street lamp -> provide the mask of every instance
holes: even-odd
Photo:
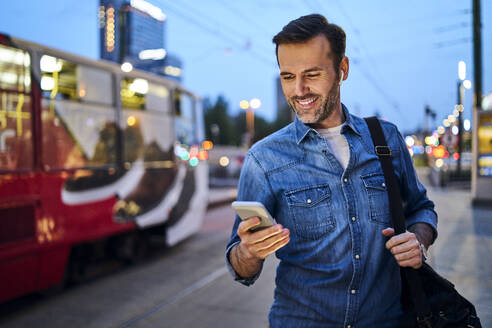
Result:
[[[457,172],[457,176],[460,177],[461,175],[461,160],[463,148],[463,136],[462,132],[463,128],[462,122],[463,110],[463,102],[465,89],[464,82],[466,78],[466,63],[463,61],[459,61],[458,66],[458,76],[459,78],[457,86],[457,105],[460,110],[458,110],[458,116],[457,114],[458,122],[458,149]],[[466,83],[467,86],[472,83],[467,80],[470,83]]]
[[[251,142],[254,136],[254,110],[259,109],[261,105],[261,103],[260,99],[256,98],[254,98],[250,100],[249,105],[250,103],[250,108],[247,113],[248,114],[249,122],[249,129],[251,138]]]
[[[252,98],[249,102],[246,100],[242,100],[240,103],[240,108],[246,110],[246,118],[247,132],[248,138],[247,142],[248,146],[251,146],[254,135],[254,110],[258,109],[261,105],[261,101],[257,98]]]

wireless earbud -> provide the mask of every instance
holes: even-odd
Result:
[[[344,72],[342,69],[340,72],[341,74],[339,82],[339,85],[341,85],[344,77]]]

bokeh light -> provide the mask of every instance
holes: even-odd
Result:
[[[412,147],[415,143],[415,141],[413,137],[411,136],[407,136],[405,139],[405,141],[407,145],[407,146]]]
[[[208,158],[208,152],[204,150],[200,151],[198,155],[198,159],[204,161],[202,160],[207,160]]]
[[[228,157],[226,156],[221,156],[219,160],[219,164],[223,167],[225,167],[229,165],[230,161]]]
[[[124,62],[121,66],[121,69],[122,71],[127,73],[132,71],[133,70],[133,66],[132,64],[128,62]]]
[[[252,98],[254,99],[251,99],[250,104],[251,108],[256,109],[260,108],[261,104],[261,103],[260,99],[256,98]]]
[[[129,116],[127,119],[127,125],[130,126],[134,126],[136,123],[136,118],[133,116]]]
[[[213,144],[212,141],[206,140],[202,143],[202,148],[205,150],[211,150],[213,148]]]
[[[240,108],[245,110],[249,108],[249,102],[246,100],[241,100],[240,103]]]
[[[193,157],[189,160],[190,166],[194,167],[198,165],[199,161],[200,160],[196,157]]]

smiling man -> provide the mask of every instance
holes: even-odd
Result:
[[[408,151],[401,135],[393,124],[382,121],[382,127],[392,154],[392,160],[401,188],[408,231],[394,237],[383,173],[367,126],[364,120],[351,114],[340,100],[340,84],[349,77],[349,61],[345,54],[345,33],[339,26],[329,23],[323,16],[315,14],[301,17],[289,23],[274,39],[284,95],[297,116],[294,122],[257,143],[249,150],[242,168],[237,200],[262,202],[278,223],[266,229],[251,231],[259,222],[259,218],[253,217],[243,221],[237,215],[226,253],[226,263],[235,280],[249,286],[259,277],[264,259],[274,252],[280,261],[277,271],[274,301],[269,314],[270,327],[376,327],[380,328],[404,326],[401,296],[400,266],[419,268],[424,258],[422,251],[427,249],[437,236],[437,218],[433,202],[427,198],[425,189],[418,180]]]
[[[328,39],[323,35],[318,35],[306,41],[302,46],[296,43],[286,43],[278,47],[277,51],[283,90],[289,104],[295,111],[300,120],[306,124],[314,124],[322,128],[328,128],[342,124],[341,111],[337,110],[340,105],[339,85],[348,72],[348,57],[334,58]]]

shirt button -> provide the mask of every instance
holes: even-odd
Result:
[[[385,183],[382,183],[382,187],[385,187],[386,186]]]
[[[326,151],[328,150],[324,149],[323,148],[322,153],[326,154],[328,152]]]
[[[352,326],[351,325],[347,325],[347,328],[352,328]]]
[[[345,179],[343,180],[345,183],[349,181],[348,180],[347,178],[343,178]]]
[[[356,221],[356,217],[352,217],[351,219],[354,223]]]
[[[311,199],[307,199],[307,203],[309,204],[313,201]]]
[[[358,254],[356,255],[355,256],[356,259],[360,259],[360,257]]]
[[[356,294],[356,290],[352,289],[354,290],[351,290],[351,294]]]

